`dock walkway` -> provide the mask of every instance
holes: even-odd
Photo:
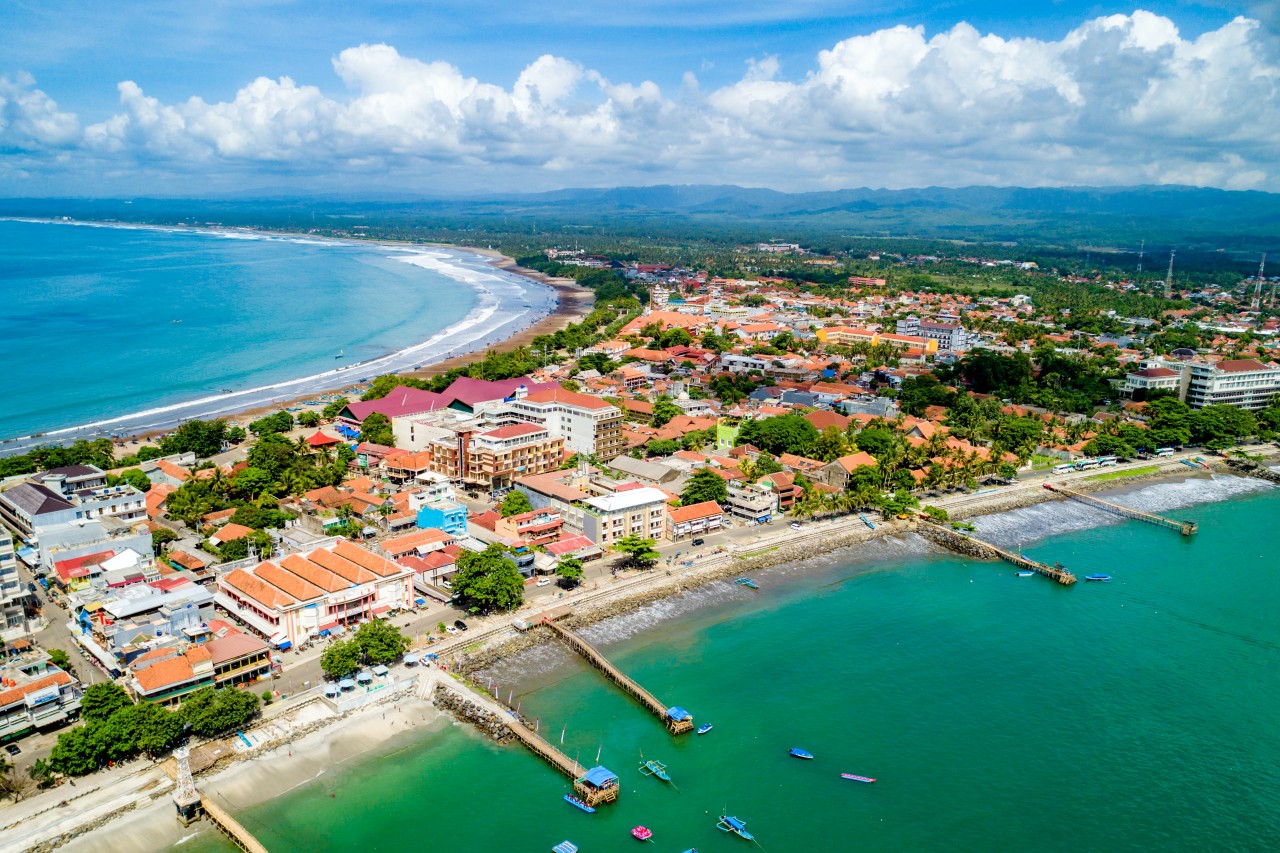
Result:
[[[987,559],[1000,559],[1024,570],[1028,570],[1052,579],[1063,585],[1070,585],[1077,582],[1076,576],[1059,565],[1049,566],[1008,551],[925,518],[921,516],[916,530],[924,537],[953,551],[969,556]]]
[[[662,720],[672,734],[682,734],[692,730],[694,726],[691,718],[673,719],[669,712],[669,707],[660,701],[651,693],[616,667],[592,645],[575,632],[549,619],[538,624],[549,629],[571,648],[583,657],[589,663]]]
[[[267,849],[247,830],[227,812],[206,796],[200,795],[200,805],[204,812],[209,818],[239,849],[248,853],[267,853]]]
[[[1176,530],[1184,536],[1194,535],[1198,529],[1198,523],[1190,521],[1179,521],[1163,517],[1121,505],[1050,483],[1045,483],[1044,488],[1068,498],[1119,516],[1144,522],[1167,529]]]

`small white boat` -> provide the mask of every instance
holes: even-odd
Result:
[[[1017,574],[1018,577],[1028,577],[1032,576],[1036,573],[1032,571],[1018,571]]]

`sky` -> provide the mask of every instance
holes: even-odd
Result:
[[[6,0],[0,7],[0,196],[400,195],[442,196],[657,184],[734,184],[796,191],[866,187],[1180,184],[1280,192],[1280,0],[1115,3],[958,0],[894,3],[877,0],[662,0],[527,2],[504,0],[202,0],[198,3],[130,0]]]

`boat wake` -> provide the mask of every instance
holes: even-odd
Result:
[[[1101,526],[1122,523],[1124,519],[1103,510],[1068,500],[1045,503],[973,519],[977,537],[998,545],[1009,547],[1058,535]],[[1100,495],[1106,500],[1132,508],[1159,514],[1196,505],[1221,501],[1274,488],[1270,483],[1254,478],[1220,474],[1212,479],[1195,477],[1180,481],[1153,484],[1133,491]]]

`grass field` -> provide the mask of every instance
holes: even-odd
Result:
[[[1114,471],[1090,476],[1083,479],[1091,481],[1103,481],[1145,476],[1160,471],[1160,466],[1154,465],[1134,469]]]

